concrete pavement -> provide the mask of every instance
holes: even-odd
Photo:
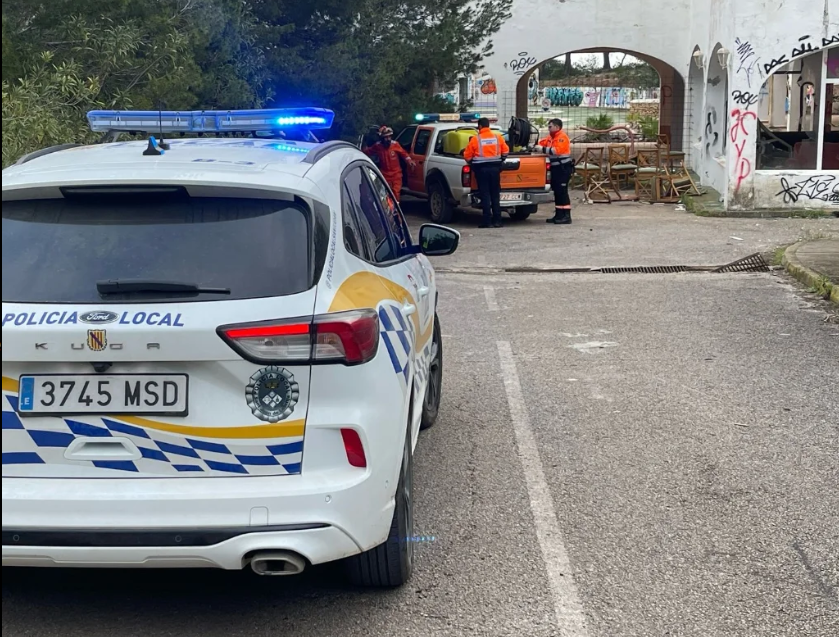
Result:
[[[832,239],[824,238],[799,242],[787,248],[784,254],[784,263],[788,272],[807,285],[819,291],[825,298],[829,298],[835,303],[839,304],[839,239]]]
[[[406,588],[388,593],[355,591],[340,584],[331,567],[317,568],[297,579],[257,579],[250,574],[56,571],[4,572],[2,631],[7,636],[61,637],[250,636],[561,636],[558,626],[574,627],[562,636],[825,637],[839,633],[839,391],[813,392],[813,387],[839,387],[839,318],[781,272],[761,274],[501,274],[493,266],[511,264],[598,265],[717,264],[839,229],[839,221],[700,219],[659,206],[578,206],[572,227],[547,226],[539,216],[501,230],[477,230],[477,217],[456,225],[464,231],[462,248],[453,258],[435,259],[437,267],[469,266],[476,274],[439,274],[445,365],[444,397],[438,424],[421,436],[416,459],[416,534],[435,538],[418,546],[415,578]],[[411,206],[413,228],[426,220]]]

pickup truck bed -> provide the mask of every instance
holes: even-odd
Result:
[[[429,199],[430,217],[435,223],[449,223],[456,208],[481,210],[475,178],[469,166],[460,154],[445,153],[443,139],[448,132],[467,129],[477,129],[474,125],[453,122],[424,124],[408,126],[395,138],[409,153],[416,163],[414,168],[405,167],[402,193]],[[508,156],[506,169],[502,171],[502,208],[512,219],[523,220],[536,211],[538,204],[552,200],[549,183],[549,165],[546,157],[527,153],[512,154]]]

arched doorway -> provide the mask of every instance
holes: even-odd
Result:
[[[575,139],[582,141],[586,137],[583,128],[603,129],[612,126],[628,125],[635,131],[637,139],[654,141],[658,134],[666,135],[673,151],[686,151],[685,139],[690,137],[685,114],[687,97],[683,77],[673,66],[656,58],[633,51],[610,48],[589,48],[562,54],[534,65],[521,75],[516,85],[515,115],[537,122],[560,116],[574,144]],[[582,56],[608,56],[617,63],[609,69],[585,74],[573,73],[558,79],[546,75],[545,68],[556,61],[564,67],[568,55],[578,58]],[[621,65],[628,56],[638,74],[621,74]],[[538,92],[535,98],[533,92],[533,77],[538,77]],[[553,89],[559,89],[559,95],[549,93]],[[546,109],[546,100],[552,100],[552,105]]]
[[[701,142],[701,164],[699,171],[703,184],[707,184],[719,192],[724,192],[726,188],[726,153],[728,138],[728,72],[720,63],[719,51],[723,48],[718,42],[706,62],[707,68]]]
[[[767,95],[766,106],[757,116],[761,124],[757,144],[755,165],[757,170],[839,170],[839,47],[835,46],[799,58],[778,68],[767,79],[762,86],[761,95]]]
[[[687,100],[688,108],[688,118],[685,148],[688,165],[695,171],[699,171],[702,156],[703,103],[704,71],[706,56],[698,46],[694,50],[689,71]]]

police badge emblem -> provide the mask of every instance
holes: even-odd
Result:
[[[269,366],[258,371],[250,377],[246,390],[246,401],[255,417],[267,422],[275,423],[287,418],[294,410],[299,398],[299,386],[294,377],[288,370],[277,366]]]

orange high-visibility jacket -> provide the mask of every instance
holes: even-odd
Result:
[[[471,138],[464,152],[464,158],[473,164],[499,162],[509,154],[509,148],[501,134],[488,128],[479,129],[478,135]]]
[[[571,155],[570,140],[568,136],[563,130],[560,130],[543,139],[537,143],[542,147],[543,152],[551,157],[551,162],[569,158]]]

